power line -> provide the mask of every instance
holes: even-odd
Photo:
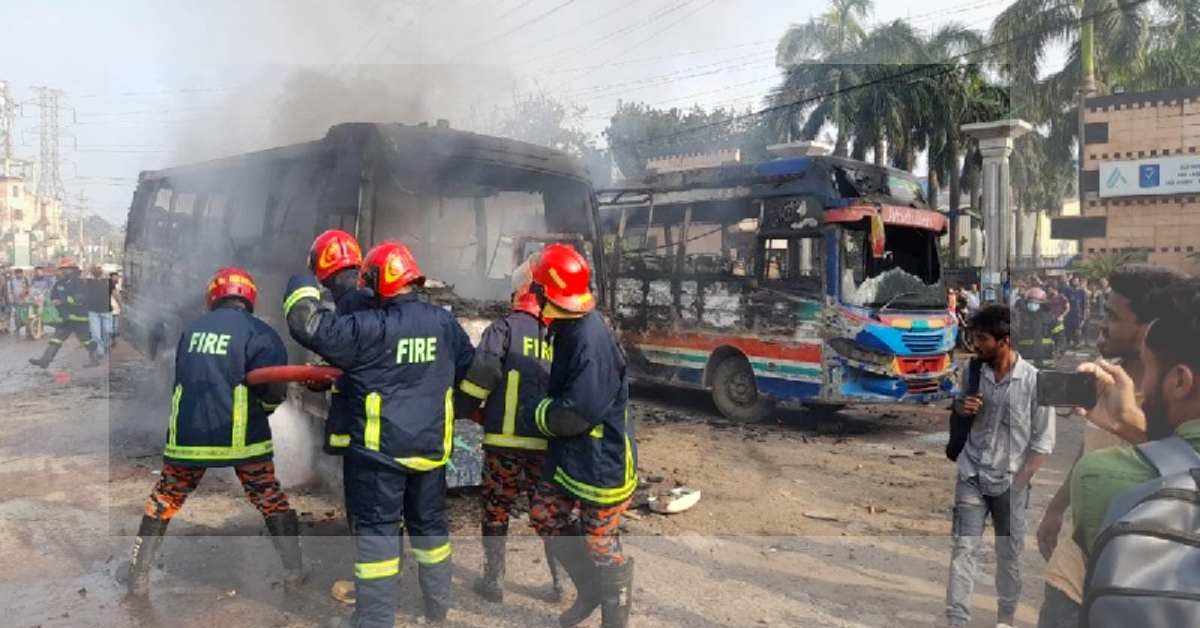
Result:
[[[582,30],[595,28],[595,22],[600,19],[619,13],[630,6],[642,2],[642,0],[632,0],[617,8],[607,12],[593,20],[582,22],[579,26],[559,32],[547,38],[544,38],[534,42],[530,45],[509,53],[510,54],[518,54],[533,49],[550,42],[575,33]]]
[[[680,0],[674,4],[661,8],[647,16],[637,19],[632,23],[609,32],[579,46],[557,53],[548,53],[527,59],[517,65],[523,65],[535,63],[545,59],[553,59],[558,60],[539,72],[552,72],[561,66],[564,60],[576,58],[580,54],[597,48],[606,42],[648,26],[656,20],[682,8],[696,0]]]
[[[618,59],[655,38],[715,3],[718,0],[709,0],[690,13],[654,32],[648,37],[633,45],[605,61],[600,65],[604,66]]]
[[[496,36],[477,45],[473,48],[463,50],[454,57],[457,58],[490,45],[516,32],[548,17],[553,14],[577,2],[579,0],[567,0],[546,11]]]
[[[935,63],[917,66],[891,75],[834,90],[823,94],[775,105],[720,121],[707,123],[657,136],[611,145],[610,149],[623,148],[668,139],[704,130],[710,128],[762,117],[772,113],[806,105],[830,97],[844,94],[895,81],[930,68],[938,68],[933,76],[949,73],[957,67],[957,62],[974,57],[1039,36],[1057,29],[1059,25],[1054,28],[1040,28],[1004,41],[998,42],[958,55],[952,56]],[[1075,26],[1113,12],[1125,11],[1151,1],[1149,0],[1131,0],[1125,3],[1083,15],[1072,21]]]

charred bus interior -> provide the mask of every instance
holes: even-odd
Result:
[[[141,175],[129,214],[125,250],[125,283],[122,330],[136,348],[153,359],[172,352],[184,323],[205,311],[204,292],[209,277],[222,266],[238,266],[252,273],[260,290],[256,314],[273,325],[285,339],[294,364],[315,358],[289,338],[282,319],[283,292],[289,276],[304,269],[312,242],[324,229],[339,228],[356,235],[364,250],[387,239],[410,245],[429,282],[421,296],[454,312],[475,342],[490,321],[508,314],[513,270],[525,257],[551,242],[567,242],[592,257],[597,229],[596,209],[588,174],[575,159],[548,148],[441,127],[351,123],[333,127],[321,140]],[[479,484],[478,443],[469,442],[470,451],[451,475],[451,487]],[[294,388],[306,411],[323,417],[328,398]],[[335,470],[324,470],[329,485],[339,491]],[[597,277],[604,277],[603,259],[592,259]],[[596,294],[603,304],[607,293],[601,281]],[[474,427],[468,420],[459,432],[470,433]]]
[[[442,128],[347,123],[333,128],[323,140],[157,172],[143,173],[130,210],[126,246],[126,293],[131,302],[127,318],[131,338],[150,356],[169,346],[173,329],[203,310],[203,287],[211,273],[223,266],[241,266],[255,275],[260,291],[259,315],[279,326],[282,291],[288,276],[303,267],[311,241],[324,229],[337,228],[356,234],[365,249],[387,239],[409,244],[430,281],[429,297],[463,315],[489,317],[505,310],[511,287],[511,272],[518,260],[548,241],[569,241],[591,255],[597,217],[586,172],[571,158],[546,148]]]

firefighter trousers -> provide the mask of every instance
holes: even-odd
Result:
[[[88,351],[90,355],[96,355],[98,351],[95,340],[92,336],[88,322],[68,320],[63,321],[55,326],[55,331],[49,342],[49,346],[54,348],[55,354],[58,350],[73,333]]]
[[[534,527],[542,537],[581,534],[595,565],[621,565],[626,562],[619,531],[620,516],[628,507],[633,498],[616,505],[606,507],[596,506],[581,502],[558,486],[544,478],[538,485],[531,508],[530,517]],[[578,530],[572,526],[572,513],[578,509]]]
[[[187,498],[198,486],[207,471],[207,467],[193,467],[164,463],[159,481],[155,484],[145,509],[145,515],[164,521],[169,521],[179,512]],[[264,517],[290,510],[288,498],[276,477],[273,461],[264,461],[234,466],[236,475],[248,499]]]
[[[508,524],[510,517],[518,507],[518,499],[524,495],[531,508],[538,485],[542,480],[546,457],[545,452],[498,449],[484,449],[483,488],[481,506],[482,523],[486,526],[502,527]]]
[[[390,628],[394,627],[403,541],[401,532],[406,529],[418,567],[418,580],[424,597],[426,615],[445,616],[450,604],[451,572],[451,549],[449,539],[449,522],[446,504],[447,480],[445,466],[428,472],[404,471],[351,452],[343,458],[348,519],[356,546],[355,573],[356,599],[353,624],[358,628]]]

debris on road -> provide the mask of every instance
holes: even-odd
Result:
[[[658,495],[651,495],[648,502],[652,511],[662,514],[675,514],[683,512],[694,506],[700,500],[701,494],[699,490],[686,487],[679,487]]]

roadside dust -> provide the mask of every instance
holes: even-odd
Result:
[[[745,426],[720,421],[705,396],[683,391],[653,392],[635,388],[634,411],[638,424],[643,485],[623,526],[625,546],[638,562],[633,610],[639,627],[681,626],[914,627],[940,624],[948,559],[953,464],[945,460],[937,435],[944,430],[942,407],[850,409],[835,418],[817,421],[802,412],[780,412],[765,424]],[[347,609],[331,599],[329,587],[352,572],[353,552],[340,503],[304,482],[313,462],[303,418],[287,405],[274,417],[278,463],[293,506],[302,513],[305,555],[315,568],[311,582],[297,595],[282,592],[280,566],[261,521],[228,469],[210,473],[170,527],[153,579],[154,589],[148,608],[131,607],[112,578],[127,554],[145,499],[158,475],[169,400],[159,391],[166,370],[118,346],[110,371],[81,369],[83,355],[65,351],[73,377],[68,385],[21,365],[39,347],[0,340],[0,373],[23,382],[21,393],[0,394],[0,405],[22,408],[0,422],[0,551],[8,568],[0,576],[0,611],[14,628],[65,626],[320,626]],[[484,604],[469,588],[483,561],[478,539],[478,490],[464,490],[451,497],[455,570],[453,626],[471,627],[551,625],[560,608],[538,600],[549,581],[542,553],[524,516],[512,525],[505,605]],[[1040,601],[1042,560],[1036,556],[1032,532],[1078,441],[1078,426],[1063,422],[1057,454],[1035,481],[1020,623],[1032,625]],[[701,489],[701,501],[685,513],[659,516],[641,505],[650,493],[680,486]],[[994,617],[993,562],[984,550],[974,607],[979,627]],[[399,626],[414,620],[420,603],[412,557],[405,559]]]

